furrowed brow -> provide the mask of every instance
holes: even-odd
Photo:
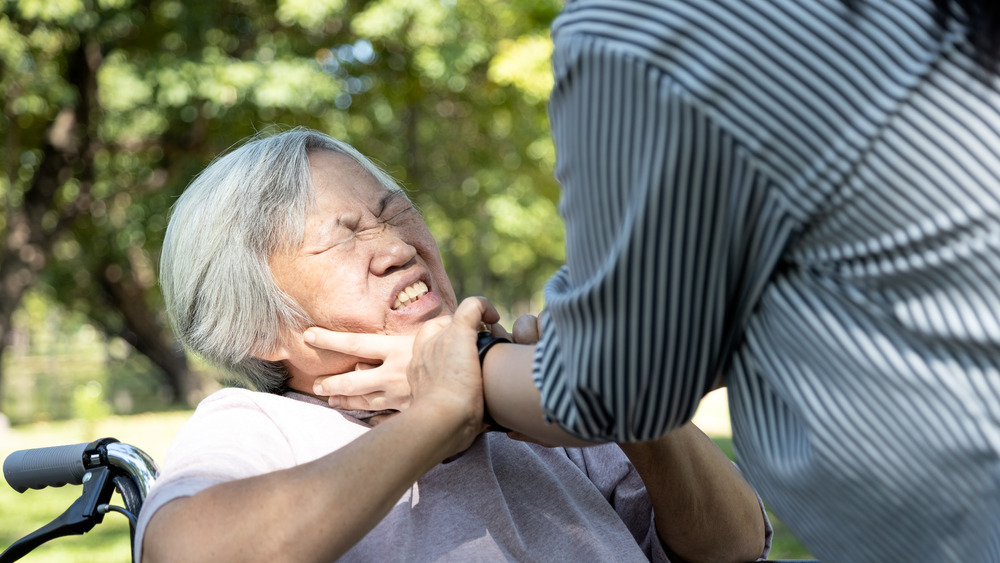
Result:
[[[393,202],[400,198],[406,199],[403,193],[395,191],[391,191],[380,198],[380,199],[376,207],[376,217],[381,217],[388,206]]]

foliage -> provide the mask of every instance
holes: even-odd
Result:
[[[14,324],[25,328],[16,332],[12,344],[4,356],[4,370],[7,374],[1,411],[14,425],[74,417],[98,416],[109,407],[116,413],[132,413],[163,409],[167,402],[157,377],[156,367],[121,338],[106,338],[82,315],[56,306],[37,292],[28,292],[15,316]]]
[[[161,301],[155,286],[156,262],[171,202],[198,170],[227,148],[271,124],[310,126],[344,139],[380,162],[407,187],[437,237],[459,295],[482,294],[516,313],[538,308],[541,286],[562,260],[562,229],[556,206],[558,190],[552,175],[554,157],[545,108],[550,85],[548,25],[561,7],[559,1],[347,0],[223,0],[216,2],[183,2],[176,0],[8,0],[0,13],[0,88],[5,100],[0,122],[5,174],[0,175],[0,233],[5,255],[23,270],[17,290],[0,296],[0,321],[31,286],[87,318],[106,335],[123,337],[168,373],[177,347],[164,334]],[[52,186],[39,213],[26,213],[47,179]],[[12,236],[18,220],[31,227],[31,237]],[[16,272],[12,265],[0,273],[0,281]]]

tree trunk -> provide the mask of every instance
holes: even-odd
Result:
[[[121,312],[125,322],[118,335],[153,362],[164,374],[166,383],[171,392],[171,399],[173,403],[189,406],[196,400],[195,393],[200,390],[200,381],[190,368],[183,348],[164,325],[157,314],[146,302],[144,288],[129,275],[123,274],[112,280],[106,275],[102,276],[102,285],[110,301],[110,306]]]
[[[58,115],[48,131],[42,147],[42,159],[29,185],[25,188],[21,205],[15,209],[5,204],[7,226],[5,235],[0,244],[0,343],[6,348],[12,324],[12,317],[27,290],[36,282],[51,253],[52,247],[59,234],[67,229],[71,220],[89,206],[89,194],[93,179],[92,156],[96,151],[89,133],[91,109],[97,102],[96,72],[102,61],[102,52],[96,43],[82,39],[70,59],[69,83],[79,91],[78,106],[64,108]],[[59,207],[56,202],[58,189],[65,182],[74,177],[80,182],[77,200]],[[46,220],[51,211],[57,211],[56,220]],[[20,146],[7,146],[5,150],[20,152]],[[0,347],[0,360],[4,351]]]
[[[8,314],[4,312],[0,312],[0,412],[2,412],[2,408],[4,396],[2,383],[4,374],[3,367],[4,356],[11,343],[11,327],[12,313]],[[6,310],[6,304],[0,302],[0,309]]]

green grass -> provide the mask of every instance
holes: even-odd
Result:
[[[34,424],[0,431],[0,459],[13,451],[26,448],[87,442],[97,438],[110,436],[141,448],[158,461],[162,461],[172,438],[182,424],[190,415],[189,410],[128,416],[110,416],[94,422],[76,421]],[[55,563],[128,562],[130,557],[127,519],[112,512],[105,517],[104,522],[85,535],[60,538],[40,547],[20,561],[27,563]],[[0,549],[4,549],[17,539],[44,525],[64,511],[79,495],[82,489],[77,485],[39,491],[31,490],[19,495],[4,483],[0,488]],[[770,559],[811,559],[811,555],[769,510],[775,532]],[[733,458],[732,439],[723,434],[712,438],[725,453]],[[117,495],[112,504],[122,504]]]
[[[20,561],[27,563],[50,562],[54,563],[127,562],[130,558],[128,523],[124,516],[113,513],[106,516],[103,522],[83,536],[69,536],[51,541],[37,548]],[[20,495],[5,485],[0,493],[0,544],[4,549],[22,536],[42,526],[60,514],[79,496],[82,487],[72,486],[40,491],[29,490]],[[112,504],[121,505],[121,500],[116,496]]]
[[[103,437],[113,437],[141,448],[156,459],[162,461],[172,437],[191,413],[187,411],[127,416],[110,416],[93,422],[83,421],[69,421],[53,423],[38,423],[5,430],[0,427],[0,458],[5,458],[10,452],[27,448],[87,442]],[[110,513],[91,531],[81,536],[69,536],[53,540],[36,549],[20,561],[27,563],[66,563],[129,562],[130,556],[128,520],[120,514]],[[5,549],[16,540],[48,523],[64,511],[82,492],[82,486],[68,486],[38,490],[28,490],[21,494],[8,487],[5,480],[0,488],[0,549]],[[116,493],[111,504],[122,506],[121,500]]]

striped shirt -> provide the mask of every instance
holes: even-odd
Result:
[[[935,25],[930,0],[867,0],[853,13],[839,0],[736,1],[572,0],[553,25],[555,86],[550,107],[567,238],[567,262],[545,288],[549,318],[535,358],[535,377],[547,416],[574,434],[593,440],[643,440],[661,435],[691,418],[700,398],[723,376],[728,387],[735,443],[742,469],[763,497],[816,556],[829,561],[1000,561],[1000,102],[998,90],[979,81],[960,18],[943,30]]]

